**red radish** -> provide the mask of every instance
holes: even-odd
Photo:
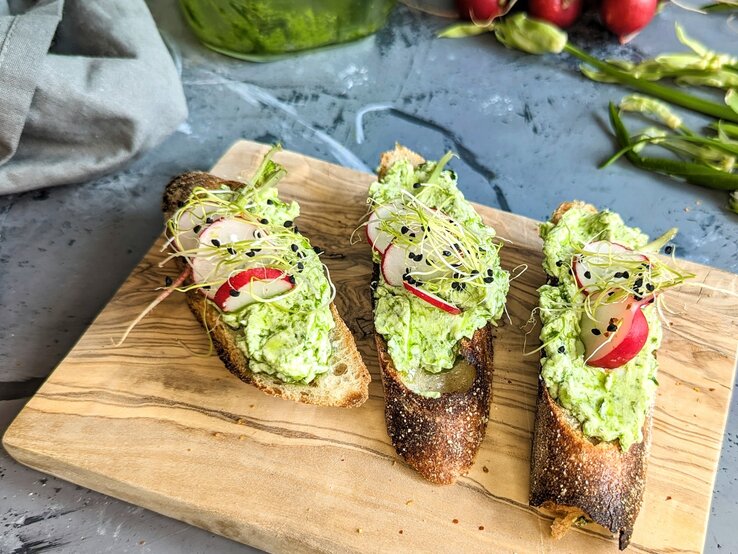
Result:
[[[507,13],[516,0],[455,0],[459,14],[463,19],[467,19],[475,21],[489,21]]]
[[[585,347],[585,362],[590,366],[608,369],[614,369],[623,365],[635,357],[641,350],[647,341],[649,330],[648,323],[642,311],[643,306],[648,302],[644,300],[637,301],[632,297],[628,297],[620,301],[600,304],[596,309],[592,319],[585,313],[581,321],[581,338]]]
[[[230,218],[216,221],[204,229],[199,235],[199,248],[203,249],[221,246],[236,242],[255,239],[258,227],[240,218]],[[222,263],[226,257],[220,252],[214,252],[213,254],[201,253],[194,257],[192,263],[194,283],[216,282],[223,281],[234,271],[234,266]],[[214,298],[215,292],[212,287],[204,292],[210,298]]]
[[[529,0],[528,5],[528,12],[531,17],[546,21],[563,28],[570,26],[581,16],[583,0]]]
[[[602,240],[589,243],[583,248],[583,253],[572,257],[572,270],[578,286],[584,293],[588,295],[598,291],[598,284],[625,281],[630,277],[628,270],[621,264],[625,262],[648,262],[648,257],[625,246],[617,243]]]
[[[290,290],[295,286],[292,280],[285,272],[274,268],[252,268],[240,272],[229,278],[220,286],[214,296],[214,302],[226,312],[236,311],[256,301],[274,297]]]
[[[427,291],[423,290],[416,285],[413,285],[407,282],[403,283],[404,288],[414,295],[428,303],[440,309],[453,315],[457,315],[461,313],[461,310],[452,304],[445,301],[436,295]]]
[[[371,244],[374,250],[381,254],[386,250],[393,238],[390,234],[380,230],[379,225],[380,221],[390,215],[393,211],[390,206],[380,206],[371,214],[366,227],[366,234],[368,242]]]
[[[423,281],[434,279],[450,275],[452,270],[437,263],[432,266],[429,262],[429,254],[419,246],[417,251],[410,253],[405,248],[393,243],[388,246],[383,255],[381,267],[385,281],[392,286],[402,286],[406,274],[411,273],[414,278]]]
[[[196,248],[199,244],[198,236],[203,226],[208,225],[213,221],[207,221],[218,208],[218,206],[211,204],[198,204],[185,209],[180,215],[177,220],[177,233],[172,244],[180,251],[190,250]],[[220,218],[212,217],[213,220]]]
[[[656,13],[658,6],[658,0],[602,0],[601,7],[601,17],[606,28],[617,35],[622,45],[627,43],[644,28],[648,25]]]
[[[404,280],[403,277],[406,273],[408,259],[405,251],[396,245],[392,244],[385,250],[382,260],[381,267],[382,275],[389,286],[402,286]]]

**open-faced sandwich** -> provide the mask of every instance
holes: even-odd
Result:
[[[294,224],[300,208],[295,202],[285,203],[278,198],[276,185],[286,171],[271,159],[273,149],[250,180],[228,181],[206,173],[194,172],[177,177],[166,188],[163,204],[172,253],[183,273],[175,285],[186,292],[191,311],[209,333],[223,363],[236,376],[267,393],[296,401],[327,406],[353,407],[361,405],[368,397],[369,374],[357,350],[352,336],[333,305],[334,288],[316,251]]]
[[[509,284],[508,272],[501,270],[494,230],[486,225],[457,188],[455,172],[445,168],[451,154],[436,162],[426,162],[417,154],[399,146],[382,156],[377,180],[369,189],[371,215],[366,226],[367,237],[372,246],[375,269],[372,282],[375,334],[386,400],[385,416],[389,435],[398,453],[426,479],[439,484],[451,483],[470,467],[484,435],[488,418],[493,355],[492,344],[493,330],[503,311]]]
[[[661,260],[656,253],[675,235],[674,229],[652,243],[639,229],[626,226],[617,214],[579,202],[563,203],[539,230],[544,242],[544,268],[549,280],[539,289],[542,351],[532,455],[530,503],[552,511],[556,517],[551,531],[555,538],[562,536],[572,525],[593,521],[618,534],[621,550],[628,545],[642,502],[651,434],[652,411],[657,387],[657,353],[661,340],[661,327],[657,306],[662,290],[682,283],[690,276]]]

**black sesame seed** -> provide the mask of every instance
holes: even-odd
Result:
[[[170,286],[172,285],[173,281],[171,277],[170,276],[166,276],[165,279],[165,286],[169,287]]]
[[[627,279],[631,276],[630,275],[628,271],[624,271],[622,274],[622,277],[626,279]]]
[[[561,267],[563,265],[563,261],[561,260],[557,260],[556,262],[556,266],[559,267]]]
[[[655,288],[653,284],[649,283],[646,284],[646,289],[650,292],[652,292]]]
[[[608,291],[608,296],[612,296],[614,295],[614,291],[610,291],[609,293]]]
[[[667,254],[671,254],[673,251],[673,246],[671,245],[667,245],[665,249],[665,253]]]
[[[617,325],[613,324],[615,323],[610,323],[607,328],[607,331],[612,332],[614,332],[618,330]]]
[[[599,329],[595,328],[594,327],[591,331],[593,335],[597,336],[601,335],[601,331]]]
[[[586,271],[584,272],[584,276],[586,279],[590,279],[591,277],[591,273],[590,271]]]
[[[213,246],[218,247],[221,245],[220,241],[216,239],[212,239],[211,243],[212,243]]]
[[[416,233],[412,232],[409,235],[410,238],[414,238],[416,237]]]
[[[637,301],[643,300],[641,299],[644,297],[637,295],[633,297]]]
[[[185,204],[184,201],[180,200],[176,202],[179,209],[180,208],[184,207]]]
[[[260,223],[264,225],[269,224],[268,219],[264,218],[262,218],[261,220],[260,218]]]
[[[293,231],[295,234],[299,234],[299,229],[296,225],[294,228],[293,226]]]
[[[247,257],[253,257],[255,256],[255,252],[252,250],[250,250],[245,253]]]
[[[227,249],[227,252],[232,255],[236,255],[236,253],[235,249],[229,246]]]
[[[408,233],[409,230],[408,227],[403,225],[400,230],[401,230],[401,233],[404,234]]]
[[[472,269],[470,273],[471,275],[475,275],[479,274],[479,271],[475,269]]]
[[[256,253],[261,252],[262,250],[262,248],[253,248],[252,250]]]
[[[486,283],[488,284],[493,282],[494,281],[494,277],[490,276],[488,276],[483,279],[484,283]]]
[[[487,275],[489,276],[493,276],[493,271],[492,269],[488,269],[487,271]]]
[[[417,182],[413,184],[413,188],[416,189],[420,188],[422,186],[421,183]]]
[[[290,248],[293,252],[297,252],[299,249],[298,245],[293,243]]]
[[[565,346],[564,347],[563,345],[558,348],[558,352],[563,354],[566,351]]]
[[[229,292],[230,296],[233,297],[237,297],[241,294],[240,293],[238,290],[232,289]]]
[[[639,278],[634,281],[634,286],[635,288],[639,288],[642,287],[643,283],[643,278]]]
[[[445,250],[441,253],[446,257],[447,257],[451,256],[451,252],[447,250]]]
[[[373,291],[377,289],[378,283],[378,282],[374,280],[370,282],[370,287]]]
[[[421,254],[417,254],[415,257],[415,261],[418,262],[419,262],[423,259],[423,255]]]
[[[455,279],[459,279],[460,277],[460,273],[456,272],[453,273],[453,278]]]
[[[204,285],[202,288],[206,290],[210,290],[211,288],[211,286],[209,285]]]
[[[290,283],[294,285],[296,281],[295,280],[294,276],[290,275],[288,279]]]
[[[213,223],[213,219],[209,217],[207,217],[206,220],[205,220],[207,224],[209,224]]]
[[[623,277],[623,273],[621,272],[615,272],[614,274],[614,278],[621,278]]]
[[[297,268],[300,272],[301,271],[304,269],[304,265],[303,262],[298,262],[297,264]]]
[[[275,202],[271,199],[267,199],[266,203],[268,204],[266,205],[273,205],[274,203]]]
[[[289,220],[286,220],[283,225],[287,228],[291,227],[293,225],[293,221]]]
[[[193,227],[193,231],[195,234],[199,233],[201,229],[201,225],[195,225],[197,226]]]

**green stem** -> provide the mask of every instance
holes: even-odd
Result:
[[[710,124],[709,127],[716,130],[722,129],[725,134],[729,137],[733,139],[738,139],[738,125],[727,123],[723,121]]]
[[[723,104],[720,104],[685,93],[679,90],[656,83],[639,79],[612,65],[596,58],[568,43],[563,50],[612,77],[617,79],[620,83],[663,100],[700,113],[733,122],[738,123],[738,113]]]
[[[624,154],[634,166],[642,169],[681,178],[692,184],[718,190],[738,191],[738,175],[722,172],[705,165],[663,158],[657,158],[643,157],[630,150]],[[615,104],[610,103],[609,108],[610,120],[616,136],[621,147],[633,145]]]
[[[434,183],[447,164],[454,156],[453,152],[449,151],[437,162],[432,172],[428,178],[426,183]]]

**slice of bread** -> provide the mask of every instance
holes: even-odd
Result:
[[[416,372],[424,378],[421,389],[441,393],[437,399],[413,393],[396,369],[388,352],[386,342],[382,336],[375,332],[375,338],[382,375],[385,398],[385,414],[388,433],[398,454],[427,480],[437,484],[450,484],[470,468],[486,432],[491,394],[494,325],[489,324],[475,332],[471,339],[465,339],[460,342],[460,358],[452,369],[433,377],[423,371]],[[424,162],[423,157],[397,144],[395,150],[382,154],[378,173],[382,177],[390,165],[399,159],[407,159],[416,166]],[[373,282],[379,279],[379,268],[375,264]]]
[[[370,375],[357,349],[353,337],[332,303],[330,307],[335,324],[332,334],[333,354],[332,365],[329,371],[316,377],[309,385],[286,383],[269,374],[252,372],[249,368],[248,359],[236,344],[238,332],[220,321],[218,308],[196,290],[192,290],[187,293],[187,302],[192,312],[205,329],[209,331],[218,355],[229,371],[242,380],[253,385],[268,394],[303,403],[337,407],[358,407],[367,400]],[[167,185],[163,200],[163,211],[167,220],[188,199],[194,187],[217,188],[224,184],[235,190],[243,186],[241,182],[224,180],[210,174],[201,172],[189,172],[174,179]],[[185,262],[178,258],[183,270]]]
[[[627,452],[622,451],[618,442],[599,442],[591,440],[582,433],[580,423],[552,398],[543,379],[539,377],[537,406],[531,460],[530,504],[553,512],[556,518],[552,526],[552,536],[559,539],[581,517],[595,522],[618,534],[620,550],[626,548],[632,535],[634,524],[642,504],[651,437],[652,413],[648,413],[643,429],[643,441],[632,445]],[[551,218],[554,223],[569,209],[576,206],[596,213],[596,207],[580,202],[562,203]]]

